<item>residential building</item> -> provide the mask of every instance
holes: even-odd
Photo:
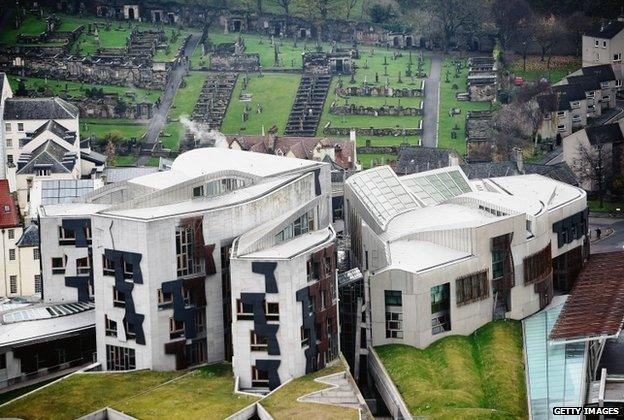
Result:
[[[168,171],[150,173],[99,188],[76,202],[45,205],[39,210],[45,302],[94,301],[98,359],[105,370],[147,369],[164,370],[183,369],[191,365],[231,359],[242,388],[273,389],[281,383],[322,367],[338,354],[334,243],[335,233],[331,225],[331,187],[330,164],[220,148],[206,148],[189,151],[176,158]]]
[[[599,163],[602,170],[603,188],[608,188],[609,181],[618,176],[622,175],[622,158],[624,150],[624,118],[616,122],[603,125],[592,126],[575,132],[563,139],[563,158],[578,179],[582,188],[589,192],[598,192],[600,173],[595,167]]]
[[[621,88],[624,77],[624,69],[622,66],[622,56],[624,53],[624,18],[619,18],[615,20],[597,23],[584,34],[582,40],[582,57],[583,67],[593,66],[602,64],[612,66],[614,71],[617,76],[617,85]]]
[[[570,134],[576,129],[586,126],[588,113],[587,108],[587,100],[584,88],[579,85],[564,84],[566,85],[555,85],[548,93],[537,96],[536,100],[544,114],[538,133],[543,138],[552,139],[559,135],[564,137]]]
[[[1,73],[0,78],[4,80],[1,106],[2,110],[2,147],[4,152],[0,172],[5,173],[12,191],[17,191],[19,208],[24,216],[28,216],[30,190],[34,182],[41,179],[66,180],[75,180],[83,177],[90,178],[100,177],[105,165],[105,157],[91,150],[87,142],[82,148],[79,133],[79,112],[77,107],[60,98],[12,98],[12,94],[5,75]]]
[[[548,305],[556,289],[566,291],[571,288],[589,250],[586,196],[584,190],[538,175],[525,175],[469,180],[460,168],[455,166],[399,177],[388,167],[377,167],[351,176],[345,183],[346,226],[350,235],[352,258],[364,274],[368,341],[375,346],[399,342],[423,349],[440,338],[455,334],[468,335],[486,323],[498,318],[522,319]]]
[[[2,179],[0,183],[0,231],[2,247],[2,258],[0,258],[0,280],[0,297],[31,297],[40,298],[42,283],[40,272],[38,230],[36,225],[31,225],[24,229],[21,223],[16,205],[13,197],[9,190],[8,180]]]

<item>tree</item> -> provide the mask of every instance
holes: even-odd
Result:
[[[115,166],[116,164],[116,151],[115,146],[112,139],[108,138],[106,149],[106,153],[107,165],[111,166]]]
[[[276,0],[277,4],[284,9],[285,14],[288,15],[289,15],[289,8],[292,2],[292,0]]]
[[[537,20],[535,30],[535,38],[541,50],[541,61],[544,61],[547,56],[548,58],[548,63],[547,68],[550,69],[550,62],[554,46],[560,41],[562,35],[562,31],[559,23],[553,14],[547,17],[543,17]]]
[[[503,48],[508,49],[511,45],[513,39],[523,39],[524,32],[522,30],[523,23],[531,19],[533,13],[530,6],[526,0],[494,0],[491,5],[492,14],[498,30],[499,38]]]
[[[593,185],[597,186],[600,203],[600,207],[603,207],[606,188],[610,180],[609,178],[612,173],[612,156],[610,148],[606,146],[610,143],[600,142],[594,145],[579,144],[577,152],[577,156],[573,158],[571,168],[580,181],[589,182]]]
[[[16,96],[26,96],[27,94],[26,85],[23,79],[20,79],[18,83],[18,87],[16,91]]]
[[[380,4],[375,4],[369,9],[369,14],[373,23],[384,23],[390,20],[392,16],[392,10],[390,6],[384,6]]]
[[[590,19],[581,11],[577,10],[565,19],[565,24],[576,48],[576,52],[577,56],[581,56],[582,52],[582,38],[584,34],[590,29],[592,23]]]
[[[346,0],[346,5],[347,11],[346,16],[346,20],[349,20],[350,15],[356,5],[358,4],[359,0]]]
[[[537,106],[531,102],[522,103],[518,102],[511,102],[513,103],[503,105],[494,115],[493,122],[492,137],[497,160],[505,160],[510,156],[515,148],[524,149],[531,146],[541,122],[541,112]]]
[[[446,51],[452,44],[459,36],[466,39],[479,33],[485,19],[486,8],[484,0],[424,0],[423,5],[425,10],[431,13],[432,18],[434,19],[443,35],[444,47]]]

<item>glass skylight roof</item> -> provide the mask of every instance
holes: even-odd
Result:
[[[94,181],[90,179],[86,179],[84,180],[46,180],[42,181],[42,204],[56,204],[72,202],[76,198],[84,196],[94,190]]]
[[[427,206],[438,204],[444,201],[461,194],[471,192],[471,188],[459,169],[449,169],[451,170],[440,171],[421,175],[419,174],[401,177],[401,182],[420,200]]]
[[[358,195],[373,217],[375,217],[381,227],[383,227],[395,216],[405,211],[419,207],[418,203],[415,201],[408,191],[391,169],[386,166],[371,169],[349,178],[349,183],[352,188]]]
[[[36,307],[19,310],[7,313],[3,315],[3,321],[5,324],[44,319],[54,318],[62,316],[70,315],[86,311],[95,307],[94,303],[88,302],[76,302],[61,304],[45,307]]]
[[[539,312],[523,321],[523,329],[526,351],[528,382],[532,418],[549,419],[559,418],[561,416],[554,416],[552,410],[554,406],[582,406],[585,343],[552,344],[548,342],[548,337],[564,305],[560,305],[548,310]]]

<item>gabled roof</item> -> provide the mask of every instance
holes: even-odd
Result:
[[[612,66],[606,64],[604,65],[600,65],[584,67],[583,66],[582,71],[583,75],[591,75],[595,76],[599,82],[613,81],[617,79],[616,78]]]
[[[48,131],[54,134],[60,138],[68,142],[69,144],[73,145],[76,137],[76,133],[68,129],[54,120],[51,119],[46,122],[37,128],[35,131],[26,133],[26,138],[20,141],[20,145],[22,146],[28,143],[36,138],[44,132]]]
[[[587,92],[591,91],[600,90],[600,83],[597,77],[593,75],[589,75],[569,76],[567,77],[568,83],[572,85],[579,85]]]
[[[43,167],[50,170],[51,173],[70,173],[74,166],[76,159],[76,155],[70,152],[52,140],[47,140],[30,153],[22,153],[18,161],[18,167],[17,174],[24,174],[35,173],[38,168]]]
[[[0,227],[1,229],[19,226],[20,222],[18,211],[13,198],[10,193],[8,180],[4,179],[0,179]]]
[[[405,175],[449,166],[449,159],[451,156],[460,158],[455,151],[451,149],[428,147],[403,147],[398,151],[397,163],[395,168],[395,172],[401,175]]]
[[[619,123],[615,122],[617,123],[612,123],[603,125],[591,126],[585,128],[586,134],[590,144],[595,145],[611,143],[620,143],[624,141],[624,137]]]
[[[582,100],[586,99],[586,95],[585,90],[582,86],[569,84],[567,85],[558,85],[553,87],[554,92],[559,95],[559,110],[569,108],[569,102]]]
[[[4,120],[38,120],[61,119],[73,119],[77,117],[79,112],[77,107],[58,97],[52,98],[10,98],[5,101],[4,116]]]
[[[609,253],[593,254],[581,272],[576,283],[561,312],[550,334],[550,339],[559,341],[576,340],[585,340],[600,337],[618,335],[624,324],[624,251],[618,251]]]
[[[537,174],[546,176],[552,179],[576,186],[579,183],[568,165],[564,162],[552,165],[524,163],[522,172],[518,170],[517,162],[508,161],[507,162],[487,163],[469,163],[460,166],[469,179],[478,179],[529,174]]]
[[[599,22],[592,26],[584,35],[590,37],[606,39],[610,39],[614,37],[624,29],[624,22],[617,20],[613,20],[608,22]]]
[[[24,232],[16,244],[19,247],[33,247],[39,245],[39,230],[37,224],[31,224]]]

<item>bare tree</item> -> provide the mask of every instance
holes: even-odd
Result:
[[[491,5],[492,15],[498,29],[499,38],[501,43],[504,48],[510,48],[513,39],[523,39],[524,32],[523,27],[527,21],[532,20],[533,13],[530,6],[526,0],[494,0]]]
[[[525,103],[513,102],[504,105],[495,113],[493,121],[492,137],[497,160],[506,160],[515,148],[524,149],[532,145],[533,140],[541,122],[541,111],[535,104],[530,102]]]
[[[431,15],[435,20],[444,36],[444,48],[448,49],[452,43],[460,34],[466,39],[480,32],[484,21],[487,9],[483,0],[424,0],[423,5],[425,10],[431,13]]]
[[[353,11],[354,7],[358,4],[359,0],[346,0],[346,20],[348,20],[352,11]]]
[[[580,181],[590,182],[598,187],[598,194],[600,202],[600,207],[603,207],[604,201],[604,197],[609,180],[610,175],[612,172],[612,154],[610,148],[605,147],[605,143],[600,143],[590,146],[581,143],[578,147],[577,154],[572,163],[571,168],[575,173]]]
[[[592,22],[583,12],[577,10],[565,19],[565,24],[576,47],[576,55],[581,57],[582,51],[582,40],[583,34],[587,32],[591,26]]]
[[[560,24],[553,14],[547,17],[543,17],[536,22],[535,33],[535,38],[541,50],[541,62],[548,58],[547,68],[550,69],[550,62],[555,45],[561,40],[562,32]]]

